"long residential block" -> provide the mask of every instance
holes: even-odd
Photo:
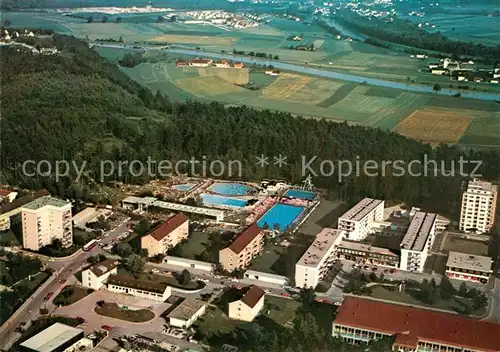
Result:
[[[375,222],[382,221],[384,213],[384,201],[369,198],[365,198],[341,216],[338,218],[338,229],[342,230],[347,232],[347,239],[357,241],[364,239],[371,232]]]

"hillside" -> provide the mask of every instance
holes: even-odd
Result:
[[[313,178],[316,186],[330,190],[332,196],[349,201],[365,196],[382,197],[390,201],[404,201],[450,212],[457,210],[462,176],[421,176],[392,174],[395,169],[388,163],[373,176],[363,172],[363,162],[369,160],[376,162],[400,160],[406,165],[413,160],[422,160],[425,153],[428,159],[444,160],[447,166],[461,156],[456,149],[443,146],[434,150],[428,145],[391,133],[369,128],[309,119],[293,118],[288,114],[257,110],[246,107],[226,107],[217,103],[204,104],[193,102],[170,104],[168,98],[149,92],[130,79],[115,66],[102,59],[83,42],[70,37],[55,35],[54,40],[61,53],[51,56],[37,56],[12,48],[2,48],[0,52],[2,65],[2,155],[1,163],[4,181],[26,185],[35,188],[44,186],[52,192],[74,197],[86,197],[85,190],[101,181],[100,166],[105,159],[115,162],[137,160],[145,162],[149,158],[156,161],[201,160],[241,161],[241,173],[212,175],[205,169],[207,177],[229,177],[253,180],[264,178],[285,178],[293,182],[299,182],[311,171],[303,167],[310,158],[318,157],[310,165],[319,175]],[[85,161],[85,176],[75,183],[75,174],[56,183],[53,177],[27,177],[22,175],[21,167],[26,160],[73,161],[80,165]],[[471,152],[463,159],[484,161],[480,172],[487,178],[498,179],[500,159],[498,154],[477,152]],[[128,168],[101,180],[106,181],[142,182],[148,179],[147,173]],[[269,156],[287,155],[287,165],[280,168],[276,166],[261,168],[256,166],[256,157],[262,154]],[[361,170],[341,178],[337,166],[339,160],[350,160],[354,166],[357,160],[361,163]],[[193,173],[191,166],[186,165],[178,171]],[[421,171],[418,166],[412,172]]]

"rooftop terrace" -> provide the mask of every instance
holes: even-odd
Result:
[[[323,259],[328,252],[339,238],[343,236],[344,232],[340,230],[336,229],[329,228],[325,228],[317,234],[315,240],[309,247],[297,263],[297,265],[305,266],[310,267],[317,267]]]
[[[70,202],[49,196],[43,196],[24,205],[23,208],[33,210],[37,210],[42,208],[46,206],[58,207],[64,207],[70,204]]]

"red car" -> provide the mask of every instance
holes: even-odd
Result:
[[[54,292],[50,292],[45,296],[44,300],[47,301],[52,297],[53,293]]]
[[[66,279],[62,279],[58,282],[61,284],[64,284],[66,281]]]
[[[111,331],[112,329],[112,327],[108,325],[105,325],[101,326],[102,329],[107,331]]]
[[[286,297],[290,297],[290,294],[287,292],[283,292],[279,294]]]
[[[396,269],[392,269],[391,272],[392,274],[396,273],[397,270]]]

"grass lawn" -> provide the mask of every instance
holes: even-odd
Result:
[[[228,317],[220,308],[212,306],[208,306],[204,315],[199,318],[194,324],[199,334],[206,337],[228,333],[238,326],[240,324],[238,321],[229,319]]]
[[[134,310],[121,308],[115,303],[104,303],[103,307],[96,307],[95,311],[97,314],[114,318],[132,322],[145,322],[151,320],[155,317],[154,313],[149,310],[145,309]]]
[[[301,305],[301,303],[297,301],[292,299],[280,298],[268,295],[265,299],[264,309],[263,307],[262,315],[267,317],[271,319],[280,325],[287,327],[291,327],[294,318],[297,310]]]
[[[44,272],[40,272],[35,275],[32,275],[30,281],[27,277],[23,280],[16,283],[16,286],[21,285],[21,284],[26,286],[28,290],[27,292],[32,292],[37,289],[37,287],[41,285],[50,275],[48,273]]]
[[[294,239],[295,243],[291,243],[288,247],[279,246],[272,244],[268,244],[264,246],[264,249],[260,255],[253,259],[249,270],[254,270],[289,277],[293,277],[295,264],[308,247],[309,240],[306,238],[299,244],[297,238]],[[301,236],[305,238],[309,236]]]
[[[216,232],[212,233],[200,232],[194,231],[189,237],[187,241],[180,244],[176,247],[172,255],[195,260],[207,261],[213,263],[218,263],[219,250],[226,246],[231,241],[233,234],[229,232],[223,233]]]
[[[448,253],[451,251],[458,252],[466,253],[474,255],[479,255],[486,256],[488,253],[488,243],[486,242],[470,240],[463,238],[450,234],[448,234],[443,248],[443,252]]]
[[[53,299],[53,305],[65,306],[73,304],[82,299],[88,295],[93,292],[93,290],[75,286],[65,286],[63,290]]]
[[[372,287],[372,292],[369,296],[386,300],[410,304],[411,305],[441,309],[456,312],[462,312],[465,307],[472,307],[472,302],[471,300],[459,297],[455,297],[449,300],[436,300],[433,304],[429,305],[422,302],[413,297],[409,291],[400,292],[396,289],[392,291],[384,287],[378,286]],[[469,314],[480,315],[485,314],[485,308],[478,309],[480,310],[473,311]]]

